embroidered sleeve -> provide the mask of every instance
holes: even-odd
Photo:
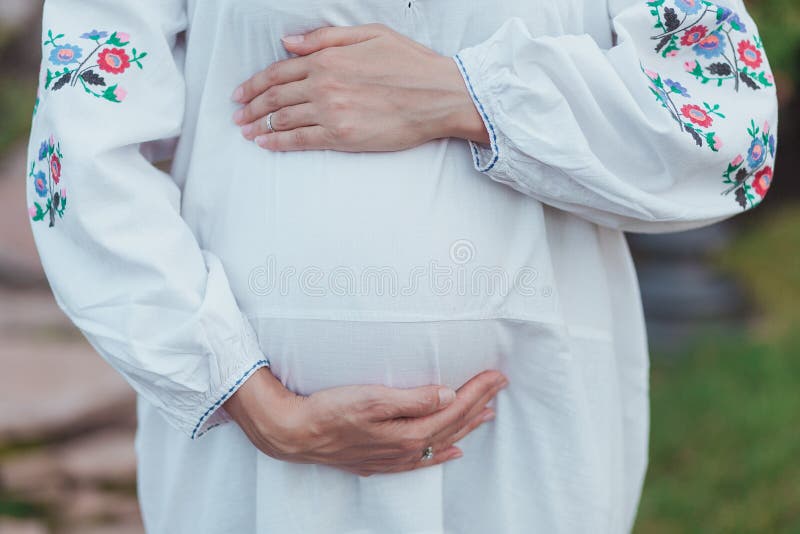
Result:
[[[44,6],[40,87],[31,132],[27,173],[29,214],[39,254],[57,302],[102,356],[176,428],[192,439],[229,418],[220,405],[258,368],[268,366],[249,321],[239,310],[219,258],[202,249],[180,214],[180,190],[171,176],[152,165],[142,149],[179,137],[184,113],[184,76],[177,58],[179,35],[187,26],[184,0],[146,0],[86,3],[75,0],[47,0]]]
[[[599,224],[630,231],[661,232],[682,230],[713,223],[756,206],[764,198],[772,180],[776,146],[777,104],[774,81],[757,27],[740,0],[609,0],[607,10],[587,0],[586,13],[609,18],[611,39],[604,48],[590,35],[532,36],[521,18],[508,19],[488,40],[462,50],[453,57],[490,134],[490,145],[470,142],[475,168],[493,179],[548,204],[577,214]]]

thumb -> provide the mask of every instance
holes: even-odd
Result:
[[[383,31],[381,24],[368,24],[355,26],[332,26],[319,28],[305,34],[291,35],[283,37],[282,41],[287,51],[300,55],[307,55],[328,47],[343,46],[351,45],[377,37]]]
[[[456,392],[448,387],[436,385],[430,385],[414,388],[385,388],[383,392],[381,402],[377,404],[375,415],[378,420],[392,419],[402,417],[409,417],[413,418],[422,417],[435,413],[451,404],[456,399]]]

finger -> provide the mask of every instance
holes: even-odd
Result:
[[[318,125],[298,128],[287,131],[280,131],[259,136],[255,138],[256,144],[262,148],[274,151],[291,151],[327,149],[329,145],[327,134],[325,129]]]
[[[309,103],[305,103],[282,108],[272,113],[271,124],[274,131],[287,131],[306,126],[312,126],[317,124],[318,117],[314,112],[314,105]],[[245,138],[252,140],[258,136],[270,133],[267,124],[266,115],[258,120],[242,127],[242,133]]]
[[[484,376],[478,375],[459,388],[456,400],[448,409],[431,416],[424,421],[422,431],[431,435],[433,439],[439,439],[443,436],[455,433],[462,426],[473,417],[509,382],[500,372],[485,372]]]
[[[463,427],[454,435],[442,443],[437,446],[440,448],[447,448],[458,442],[477,428],[485,423],[495,419],[495,412],[490,408],[484,408],[477,416],[473,417],[467,425]],[[436,445],[434,445],[434,450],[436,450]]]
[[[348,471],[352,472],[361,476],[369,476],[373,474],[382,474],[403,472],[441,464],[451,460],[459,458],[463,456],[463,451],[459,448],[454,446],[442,451],[438,453],[434,453],[434,457],[427,460],[422,459],[422,452],[413,460],[400,463],[394,462],[366,462],[354,465],[343,467]]]
[[[297,81],[271,87],[251,100],[249,104],[237,110],[234,114],[234,122],[239,125],[245,125],[266,116],[269,113],[284,107],[305,103],[310,101],[310,96],[308,90],[308,84],[303,80]]]
[[[371,24],[352,26],[332,26],[319,28],[305,34],[284,36],[282,41],[287,51],[301,55],[306,55],[330,47],[351,45],[374,38],[390,30],[384,24]]]
[[[374,391],[375,396],[367,400],[370,404],[369,421],[379,422],[402,417],[413,418],[426,416],[436,412],[451,404],[456,399],[456,393],[452,389],[438,385],[430,385],[413,388],[400,388],[382,387]]]
[[[264,92],[270,87],[304,79],[308,75],[310,67],[307,59],[303,58],[289,58],[289,59],[277,61],[255,74],[239,86],[234,91],[232,98],[235,102],[246,104]]]

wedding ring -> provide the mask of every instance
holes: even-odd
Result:
[[[266,126],[268,131],[271,132],[275,132],[275,129],[273,128],[272,121],[272,117],[274,112],[270,112],[266,117]]]
[[[433,458],[433,450],[432,446],[429,446],[425,448],[421,459],[424,460],[429,460]]]

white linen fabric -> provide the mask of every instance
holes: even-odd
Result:
[[[627,532],[632,527],[647,463],[648,355],[637,281],[623,231],[669,232],[707,225],[755,207],[770,188],[776,143],[777,107],[772,77],[756,26],[740,0],[529,0],[214,0],[45,0],[40,93],[29,143],[28,202],[35,240],[57,301],[103,357],[138,391],[139,497],[149,533],[416,533]],[[394,153],[268,152],[245,140],[231,120],[233,88],[255,72],[288,55],[278,39],[328,25],[354,25],[378,21],[453,59],[490,133],[490,146],[449,137]],[[299,395],[346,384],[379,383],[402,388],[440,382],[456,388],[483,369],[501,368],[511,381],[492,403],[498,416],[462,440],[463,459],[411,472],[361,477],[326,466],[280,462],[257,451],[220,405],[258,368],[265,366]],[[167,158],[174,160],[168,173],[153,164]]]

